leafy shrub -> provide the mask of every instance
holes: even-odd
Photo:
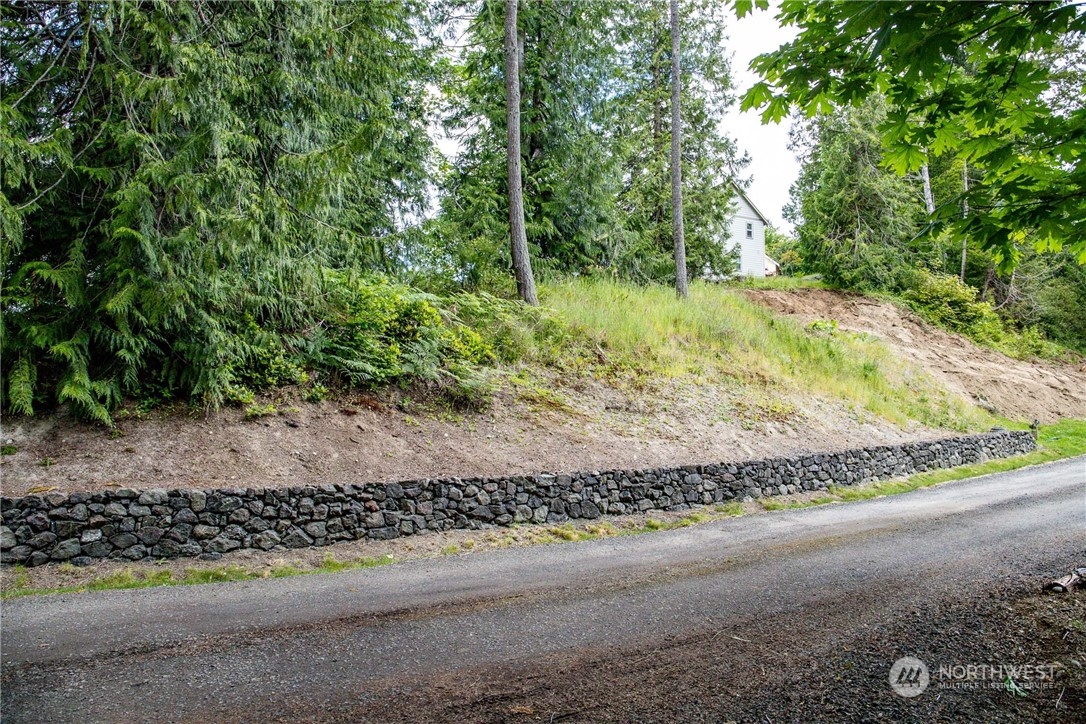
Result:
[[[1035,327],[1027,327],[1019,331],[1007,325],[988,301],[978,301],[976,289],[961,283],[956,277],[935,274],[925,270],[918,270],[910,277],[910,285],[901,296],[919,315],[935,325],[964,335],[981,345],[996,349],[1012,357],[1023,359],[1034,357],[1055,358],[1064,353],[1060,346],[1046,339],[1042,331]]]
[[[256,404],[250,405],[246,410],[245,417],[249,420],[259,419],[264,417],[278,415],[280,410],[273,404],[269,403],[264,405]]]
[[[543,308],[529,307],[514,301],[502,299],[483,293],[473,294],[459,294],[448,298],[447,310],[452,324],[469,333],[461,342],[468,344],[466,357],[478,363],[497,361],[508,363],[528,357],[551,361],[569,342],[569,332],[565,324],[551,312]]]
[[[488,408],[498,387],[492,375],[483,369],[468,365],[454,366],[441,390],[441,396],[448,405],[455,409],[478,411]]]
[[[442,341],[443,327],[441,315],[436,304],[437,298],[398,285],[357,279],[329,271],[329,306],[323,330],[310,340],[310,361],[317,367],[345,377],[354,385],[378,385],[407,377],[435,378],[441,365],[445,346]]]
[[[993,337],[996,342],[1002,335],[1002,322],[989,303],[977,301],[977,291],[954,277],[935,274],[926,270],[917,270],[910,280],[909,286],[902,295],[903,299],[921,316],[936,325],[952,331],[969,334],[978,333]]]
[[[832,335],[838,331],[838,324],[836,320],[832,319],[822,320],[824,319],[817,319],[810,322],[806,327],[809,331],[818,332],[825,332]]]

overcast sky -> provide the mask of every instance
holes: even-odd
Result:
[[[787,119],[779,124],[762,125],[759,112],[752,111],[740,114],[737,103],[725,121],[727,132],[737,140],[739,147],[749,152],[752,160],[747,172],[753,176],[753,184],[748,191],[749,198],[773,224],[783,231],[791,231],[791,225],[785,222],[780,212],[789,199],[789,188],[798,175],[799,167],[792,153],[787,149],[789,125]],[[774,11],[755,11],[741,20],[737,20],[729,13],[729,33],[731,49],[734,53],[732,68],[736,86],[740,95],[757,80],[757,76],[748,70],[749,61],[759,54],[775,49],[795,36],[795,28],[782,29],[778,25]]]

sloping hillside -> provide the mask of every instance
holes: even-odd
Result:
[[[995,419],[940,386],[986,398],[1004,414],[1023,419],[1086,416],[1086,375],[1065,367],[1015,362],[930,328],[886,303],[824,291],[750,292],[750,298],[781,311],[780,316],[728,288],[695,284],[689,303],[677,302],[669,289],[575,282],[543,288],[544,303],[569,331],[567,347],[491,371],[498,390],[489,408],[479,411],[453,409],[425,389],[388,389],[380,393],[343,392],[333,400],[302,402],[300,390],[285,387],[267,394],[247,412],[233,407],[205,415],[180,406],[141,412],[133,404],[117,415],[116,431],[82,423],[63,410],[30,418],[7,416],[2,433],[7,447],[0,469],[4,494],[128,487],[272,486],[589,469],[628,468],[731,460],[937,437],[991,426]],[[836,319],[841,328],[867,331],[867,336],[806,329],[807,320]]]
[[[792,290],[748,290],[748,298],[773,310],[807,324],[816,320],[835,320],[839,329],[873,335],[890,347],[897,355],[920,366],[942,385],[1003,416],[1021,420],[1039,419],[1044,424],[1063,418],[1086,418],[1086,368],[1053,362],[1016,360],[993,350],[979,347],[963,337],[940,330],[895,304],[852,293],[820,289],[796,289]]]

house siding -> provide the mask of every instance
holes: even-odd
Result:
[[[757,212],[741,194],[736,197],[737,211],[732,221],[730,245],[733,249],[737,244],[740,249],[739,267],[738,273],[743,276],[760,278],[765,276],[765,223]],[[753,238],[746,238],[746,226],[749,222],[752,226]]]

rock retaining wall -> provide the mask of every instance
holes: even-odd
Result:
[[[2,562],[35,566],[56,560],[85,565],[104,558],[132,559],[200,556],[213,559],[238,548],[275,549],[327,545],[342,540],[371,539],[380,540],[435,531],[528,523],[558,523],[573,519],[661,510],[684,510],[694,506],[844,486],[1024,453],[1036,447],[1031,433],[1005,431],[950,439],[772,459],[630,471],[587,472],[471,479],[452,478],[417,480],[394,483],[199,490],[111,490],[94,493],[53,493],[0,499]]]

